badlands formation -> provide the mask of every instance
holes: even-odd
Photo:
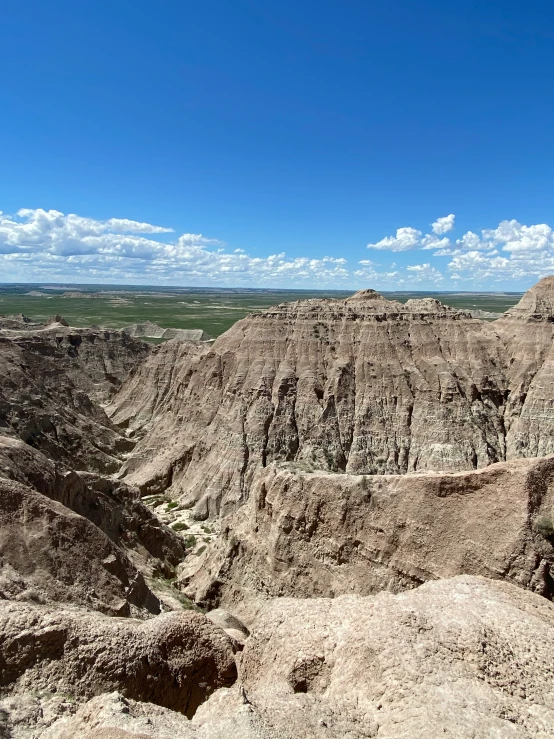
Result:
[[[253,738],[548,737],[554,725],[554,366],[554,278],[544,278],[500,319],[489,324],[427,298],[398,303],[366,289],[345,300],[311,300],[284,304],[240,321],[212,344],[186,335],[154,347],[140,340],[141,333],[71,328],[59,317],[44,326],[15,316],[0,323],[0,738]]]

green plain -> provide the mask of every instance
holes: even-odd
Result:
[[[63,316],[71,326],[82,327],[94,325],[112,328],[119,328],[149,320],[163,327],[184,328],[200,328],[213,337],[220,335],[240,319],[253,312],[264,310],[279,303],[311,298],[342,298],[352,295],[351,291],[264,290],[197,288],[187,288],[99,285],[66,285],[52,289],[43,285],[6,285],[0,285],[0,315],[23,314],[37,321],[44,321],[56,314]],[[522,293],[441,293],[419,292],[384,292],[385,297],[403,302],[413,297],[434,297],[446,304],[459,309],[476,309],[501,313],[519,301]]]

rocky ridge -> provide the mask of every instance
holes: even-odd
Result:
[[[362,476],[304,472],[275,464],[257,471],[248,502],[221,521],[221,535],[200,559],[186,564],[181,576],[189,596],[209,609],[221,605],[248,621],[262,600],[283,596],[303,598],[334,597],[345,594],[369,595],[384,590],[399,592],[420,586],[424,582],[467,574],[505,580],[551,599],[554,595],[554,524],[550,531],[543,522],[552,522],[554,511],[554,457],[495,464],[474,472],[433,474]]]
[[[482,322],[431,299],[410,300],[405,304],[386,300],[372,290],[364,290],[345,300],[311,300],[281,305],[237,322],[227,333],[218,338],[212,346],[178,355],[175,348],[167,348],[166,361],[173,351],[174,362],[161,365],[161,354],[146,360],[108,409],[113,419],[130,419],[145,435],[123,468],[127,478],[147,493],[163,490],[193,509],[198,518],[212,517],[235,509],[247,499],[256,470],[273,462],[299,462],[319,469],[350,474],[398,474],[479,469],[495,462],[554,453],[554,375],[551,370],[552,324],[524,308],[493,323]],[[535,286],[542,307],[553,304],[554,284],[547,280]],[[132,392],[140,411],[134,420],[128,406]]]

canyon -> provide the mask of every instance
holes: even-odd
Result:
[[[483,321],[427,298],[391,302],[369,289],[345,299],[308,300],[282,304],[242,319],[213,343],[183,335],[155,346],[140,340],[141,330],[75,329],[58,316],[43,325],[14,316],[0,319],[0,737],[230,737],[401,737],[548,736],[554,719],[551,657],[554,641],[554,277],[546,277],[494,323]]]

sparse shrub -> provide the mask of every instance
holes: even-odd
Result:
[[[187,530],[189,527],[187,523],[183,522],[177,522],[173,524],[172,523],[171,528],[175,531],[180,531]]]
[[[195,547],[197,543],[197,539],[195,535],[191,534],[187,536],[186,536],[184,540],[185,546],[188,548],[193,548]]]
[[[540,516],[535,523],[535,529],[538,533],[547,538],[554,536],[554,523],[550,517],[544,516]]]
[[[175,501],[172,501],[167,504],[167,510],[172,510],[178,507],[179,503]]]
[[[202,545],[199,549],[194,552],[195,555],[198,556],[202,554],[206,549],[206,545]]]

